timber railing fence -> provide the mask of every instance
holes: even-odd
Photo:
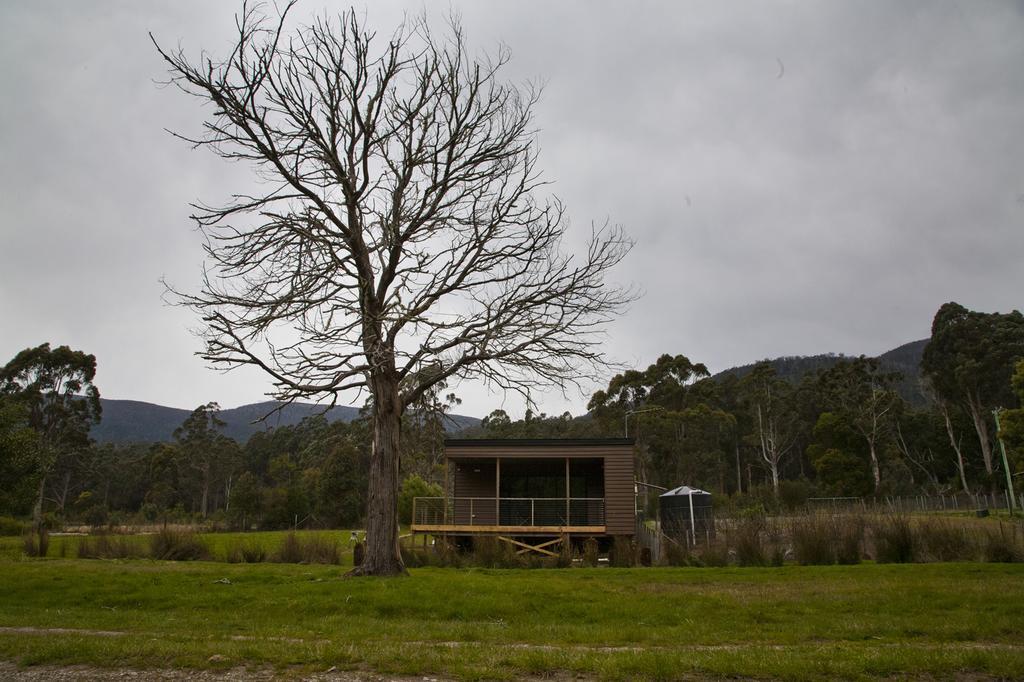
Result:
[[[416,497],[413,501],[412,522],[414,526],[497,526],[520,527],[561,527],[565,526],[584,527],[604,526],[605,522],[605,502],[603,498],[570,498],[456,497]]]

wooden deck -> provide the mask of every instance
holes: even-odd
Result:
[[[603,525],[573,526],[519,526],[497,525],[461,525],[440,523],[438,524],[412,524],[410,530],[414,533],[418,533],[466,535],[480,535],[485,534],[523,536],[536,536],[541,535],[548,536],[569,534],[574,535],[606,535],[607,526]]]

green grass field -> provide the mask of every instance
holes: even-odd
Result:
[[[207,668],[270,667],[295,674],[332,668],[475,679],[514,679],[526,676],[578,676],[608,679],[674,679],[680,676],[813,678],[986,676],[1024,678],[1024,564],[929,564],[727,569],[541,569],[535,570],[415,569],[407,579],[344,579],[345,566],[51,559],[23,560],[6,556],[0,559],[0,658],[28,665],[40,664],[143,668]]]

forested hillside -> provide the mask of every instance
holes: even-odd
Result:
[[[102,421],[93,427],[89,435],[99,443],[154,443],[171,441],[174,432],[190,414],[190,410],[172,408],[140,401],[101,399]],[[351,422],[359,416],[359,409],[347,406],[337,406],[324,413],[324,407],[308,403],[293,403],[273,412],[280,403],[269,401],[220,410],[219,417],[224,423],[222,433],[243,445],[253,434],[285,426],[296,426],[304,419],[322,414],[328,422]],[[446,427],[448,431],[457,431],[480,423],[478,418],[462,415],[446,415]]]
[[[904,400],[913,405],[920,406],[924,404],[925,400],[920,387],[921,374],[920,365],[923,351],[929,340],[924,339],[907,343],[877,356],[884,371],[899,372],[902,376],[894,388]],[[829,353],[810,356],[785,356],[731,368],[715,374],[711,377],[719,381],[728,374],[740,378],[750,373],[756,366],[765,362],[769,363],[778,377],[797,384],[806,376],[832,367],[841,360],[849,360],[853,357],[840,354]]]

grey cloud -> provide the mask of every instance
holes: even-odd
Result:
[[[547,89],[538,111],[542,168],[570,209],[574,245],[605,219],[625,224],[638,246],[616,275],[648,292],[610,331],[606,347],[620,360],[644,366],[662,352],[683,353],[716,369],[773,355],[823,352],[874,353],[926,335],[934,310],[947,299],[988,311],[1021,307],[1024,203],[1024,14],[1019,3],[875,3],[463,3],[457,7],[472,43],[484,51],[502,40],[514,53],[507,75],[514,80],[543,79]],[[214,374],[192,355],[199,343],[186,330],[196,322],[187,311],[162,305],[159,276],[184,286],[195,284],[201,260],[200,242],[187,221],[189,200],[215,200],[251,181],[247,173],[171,139],[162,128],[194,130],[202,113],[193,101],[153,84],[164,72],[145,32],[151,30],[166,43],[223,51],[232,36],[232,4],[187,2],[159,7],[124,1],[95,5],[38,1],[0,7],[0,127],[3,249],[0,253],[0,357],[45,340],[71,343],[98,354],[103,394],[188,407],[214,398],[229,405],[257,400],[267,385],[256,373]],[[384,33],[421,3],[369,5],[365,14]],[[466,411],[482,415],[503,401],[475,386],[462,386]],[[544,396],[543,409],[581,411],[584,399]],[[504,407],[521,412],[520,401],[510,397]],[[320,11],[320,4],[306,2],[303,13]]]

